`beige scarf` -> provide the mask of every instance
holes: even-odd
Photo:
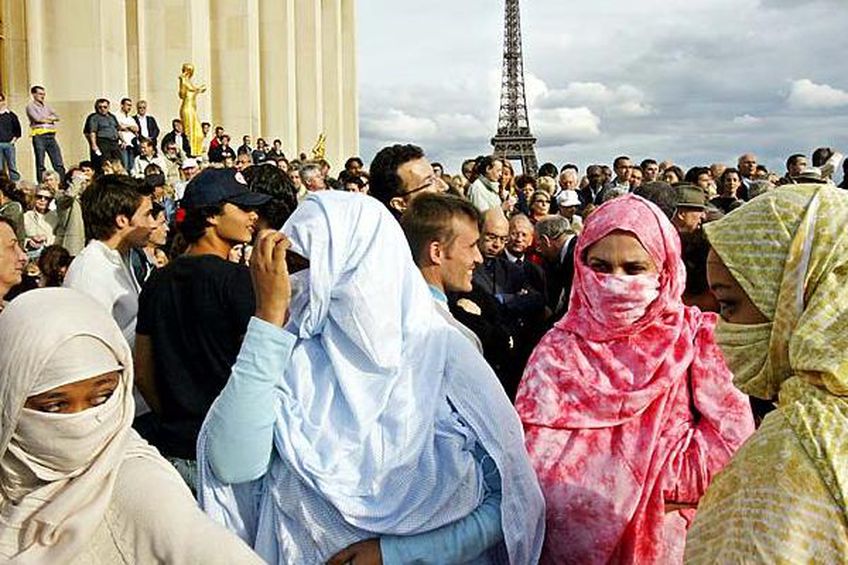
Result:
[[[130,428],[134,413],[132,394],[132,367],[130,350],[113,320],[91,299],[70,289],[43,289],[26,293],[8,305],[0,318],[0,500],[0,557],[15,563],[63,563],[71,560],[84,548],[100,525],[111,500],[120,464],[130,457],[142,457],[160,461],[161,457]],[[101,405],[76,414],[51,414],[23,408],[27,398],[54,388],[117,370],[121,371],[120,383],[111,398]]]

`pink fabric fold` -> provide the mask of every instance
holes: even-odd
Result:
[[[685,533],[693,511],[668,510],[667,504],[696,505],[711,480],[755,428],[747,398],[733,387],[730,373],[712,334],[717,317],[683,305],[681,298],[686,281],[677,232],[658,208],[637,196],[627,195],[606,203],[587,220],[575,252],[575,274],[569,313],[540,342],[530,359],[517,395],[516,407],[525,426],[527,447],[545,495],[547,506],[547,529],[543,563],[670,563],[682,561]],[[587,248],[616,230],[634,235],[648,252],[659,270],[659,295],[637,322],[616,327],[593,313],[591,305],[604,302],[596,277],[584,261]]]

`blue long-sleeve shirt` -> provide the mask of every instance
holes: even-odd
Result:
[[[275,418],[273,389],[278,379],[284,375],[297,338],[287,331],[254,317],[249,323],[242,346],[228,382],[208,415],[207,429],[209,462],[213,472],[224,483],[241,483],[258,479],[266,473],[272,456]],[[381,536],[380,541],[384,564],[407,563],[462,563],[476,559],[503,539],[501,523],[501,479],[496,464],[478,443],[474,454],[483,469],[484,485],[484,498],[480,505],[466,517],[432,531],[410,536]]]

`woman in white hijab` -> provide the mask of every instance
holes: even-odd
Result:
[[[133,431],[132,366],[129,348],[112,318],[90,298],[74,290],[53,288],[29,291],[10,303],[0,316],[0,498],[0,561],[15,563],[87,564],[138,563],[261,563],[246,545],[202,515],[180,477],[168,463]]]
[[[255,248],[251,267],[257,292],[257,317],[251,320],[230,380],[208,414],[198,444],[201,505],[211,515],[238,533],[269,563],[401,563],[536,563],[541,549],[544,509],[540,490],[523,445],[523,433],[516,414],[492,370],[470,342],[442,318],[413,260],[399,224],[377,200],[335,191],[308,195],[279,233],[263,234]],[[286,253],[266,250],[269,235],[291,243],[291,252],[308,260],[308,267],[291,275],[291,301],[288,324],[281,328],[284,316],[262,316],[266,299],[261,265],[271,255],[280,265]],[[281,266],[280,280],[288,280],[286,268]]]

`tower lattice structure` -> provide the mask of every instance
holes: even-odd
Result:
[[[535,150],[536,139],[530,130],[525,92],[519,0],[505,0],[505,25],[500,106],[497,133],[491,140],[495,155],[510,160],[520,160],[524,174],[537,174],[538,165]]]

